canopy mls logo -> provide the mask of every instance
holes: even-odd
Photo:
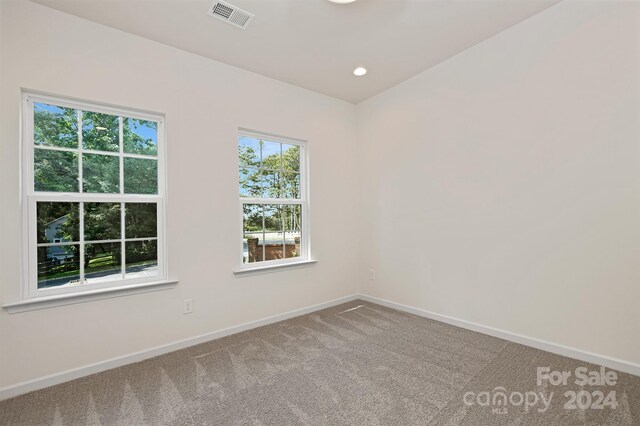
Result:
[[[543,413],[547,411],[552,401],[553,395],[553,391],[547,395],[543,392],[538,392],[532,391],[522,392],[514,391],[509,394],[503,386],[499,386],[490,391],[482,391],[477,393],[471,392],[466,392],[463,397],[463,402],[468,406],[492,407],[492,414],[508,414],[508,406],[519,407],[524,407],[525,412],[529,412],[530,409],[536,408],[538,412]]]
[[[591,390],[584,387],[591,387],[615,386],[617,382],[617,375],[615,371],[607,371],[604,366],[597,370],[589,370],[585,367],[579,367],[572,371],[552,371],[550,367],[537,367],[536,382],[538,390],[541,386],[545,391],[508,392],[504,386],[497,386],[492,391],[466,392],[463,396],[464,405],[470,406],[491,407],[492,414],[507,414],[509,407],[523,407],[524,411],[528,412],[533,409],[540,413],[546,412],[550,407],[554,397],[554,391],[546,392],[547,386],[567,386],[574,385],[581,388],[577,390],[568,390],[562,394],[565,398],[563,408],[567,410],[606,409],[604,408],[616,409],[618,405],[616,397],[616,391],[612,390],[607,393],[600,389]]]

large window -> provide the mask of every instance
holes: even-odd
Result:
[[[305,144],[299,141],[241,131],[238,138],[239,172],[239,191],[242,214],[242,262],[246,267],[250,264],[261,262],[265,265],[284,264],[308,259],[309,238],[306,223],[308,206],[306,193]]]
[[[23,152],[24,158],[23,195],[27,242],[27,286],[24,296],[31,297],[123,286],[166,279],[163,238],[164,196],[163,118],[159,116],[121,109],[33,94],[24,94]]]

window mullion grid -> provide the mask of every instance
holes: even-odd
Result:
[[[82,111],[77,109],[77,115],[78,137],[78,165],[79,169],[78,178],[78,185],[79,193],[84,193],[83,182],[83,145],[82,122]]]
[[[141,159],[158,160],[158,158],[157,156],[142,154],[123,153],[122,156],[126,158],[137,158]]]
[[[124,171],[123,169],[124,165],[123,152],[124,154],[123,145],[123,118],[118,116],[119,128],[119,188],[120,194],[124,194]]]
[[[84,201],[79,201],[79,253],[78,257],[79,261],[79,267],[80,283],[82,286],[85,282],[84,259],[85,261],[84,226]],[[80,194],[84,193],[83,182],[83,142],[82,123],[83,119],[82,114],[82,110],[78,109],[77,111],[78,141],[78,165],[79,169],[78,176],[79,181],[78,184],[78,189]]]
[[[118,116],[119,128],[119,172],[120,194],[124,196],[124,153],[123,140],[124,136],[123,125],[123,116]],[[126,254],[125,250],[126,246],[125,239],[125,203],[123,200],[120,204],[121,219],[121,237],[120,241],[121,249],[121,277],[124,281],[126,274]]]
[[[157,156],[142,154],[123,153],[119,152],[107,151],[103,151],[92,149],[86,149],[82,148],[82,153],[89,154],[109,156],[115,157],[121,155],[126,158],[134,158],[154,160],[158,160]],[[79,153],[79,148],[72,148],[55,146],[39,145],[33,145],[36,150],[56,151],[65,152]]]
[[[120,241],[121,249],[121,276],[123,280],[126,275],[126,255],[125,250],[126,246],[125,239],[126,238],[125,233],[125,204],[123,201],[120,206],[121,214],[121,237]]]
[[[53,151],[70,152],[78,154],[78,148],[72,148],[53,146],[40,145],[36,145],[34,144],[33,148],[37,150]]]
[[[301,202],[299,207],[300,211],[300,221],[299,225],[300,231],[300,245],[301,253],[298,255],[305,256],[307,259],[310,255],[309,244],[309,227],[306,226],[306,222],[309,214],[308,210],[307,187],[307,179],[308,175],[307,164],[307,158],[306,160],[307,152],[306,147],[300,147],[299,152],[299,166],[298,170],[300,182],[299,187],[299,193]]]
[[[80,275],[80,281],[81,285],[85,283],[84,272],[84,258],[85,254],[84,245],[84,203],[82,200],[79,204],[79,236],[80,244],[79,251],[80,249],[79,257],[80,263],[79,267]]]
[[[126,158],[134,158],[154,160],[158,160],[157,156],[142,154],[123,153],[119,152],[107,151],[103,151],[92,149],[86,149],[82,148],[82,153],[89,154],[109,156],[113,157],[122,156]],[[66,152],[79,153],[79,148],[72,148],[55,146],[39,145],[34,145],[35,150],[55,151]]]
[[[287,257],[286,248],[286,232],[284,218],[284,206],[280,205],[280,225],[282,232],[283,255],[283,259]]]
[[[284,223],[284,205],[280,204],[279,206],[280,216],[280,227],[282,231],[282,253],[283,259],[286,259],[286,233]],[[284,172],[284,163],[282,143],[280,143],[280,162],[279,183],[279,187],[280,189],[279,194],[282,198],[284,194]]]
[[[61,241],[60,242],[48,243],[36,243],[36,247],[40,248],[41,247],[45,247],[64,246],[68,246],[77,245],[80,243],[77,241],[69,241],[65,242]]]
[[[266,261],[266,239],[264,209],[265,211],[264,204],[261,205],[262,227],[262,234],[263,238],[262,243],[262,261]],[[260,151],[260,161],[259,165],[260,181],[261,188],[264,190],[262,186],[263,183],[262,176],[264,164],[263,159],[263,150],[264,142],[261,138],[259,141]],[[264,192],[261,193],[264,195]]]
[[[83,202],[108,203],[135,202],[158,203],[163,198],[156,194],[96,194],[86,193],[82,194],[74,193],[59,193],[55,194],[49,193],[37,193],[28,196],[38,202]]]
[[[130,238],[126,239],[127,242],[146,241],[158,241],[159,239],[159,237],[139,237],[135,238]],[[121,240],[116,240],[119,241]]]
[[[300,205],[304,204],[304,199],[296,199],[274,198],[243,198],[241,197],[240,201],[244,204],[257,204],[262,205],[269,204],[292,205]]]
[[[266,241],[265,220],[265,208],[263,204],[261,211],[262,209],[262,233],[263,237],[262,244],[262,255],[263,259],[261,260],[265,261],[266,259]]]
[[[40,247],[61,246],[76,245],[79,243],[76,241],[67,241],[69,242],[49,243],[38,243],[37,246]],[[84,241],[88,244],[103,244],[120,242],[120,239],[107,239],[105,240],[94,240]],[[153,237],[148,239],[154,239]]]
[[[83,153],[90,154],[101,155],[114,157],[119,156],[119,152],[108,151],[104,151],[88,149],[83,149]]]

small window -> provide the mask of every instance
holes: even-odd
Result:
[[[164,256],[164,171],[163,120],[161,116],[95,104],[33,94],[24,94],[24,176],[25,224],[27,228],[28,272],[25,295],[31,297],[115,287],[166,279],[166,262]]]
[[[309,235],[306,220],[308,213],[305,161],[305,142],[242,131],[238,138],[239,172],[239,192],[242,217],[242,262],[245,268],[261,262],[265,265],[291,263],[308,259]]]

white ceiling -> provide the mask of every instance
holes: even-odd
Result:
[[[134,34],[353,103],[357,103],[379,93],[549,7],[560,0],[362,0],[346,5],[333,4],[326,0],[226,0],[257,16],[246,30],[239,29],[207,15],[211,0],[32,0],[41,4]],[[359,64],[370,70],[365,77],[354,77],[352,71]]]

